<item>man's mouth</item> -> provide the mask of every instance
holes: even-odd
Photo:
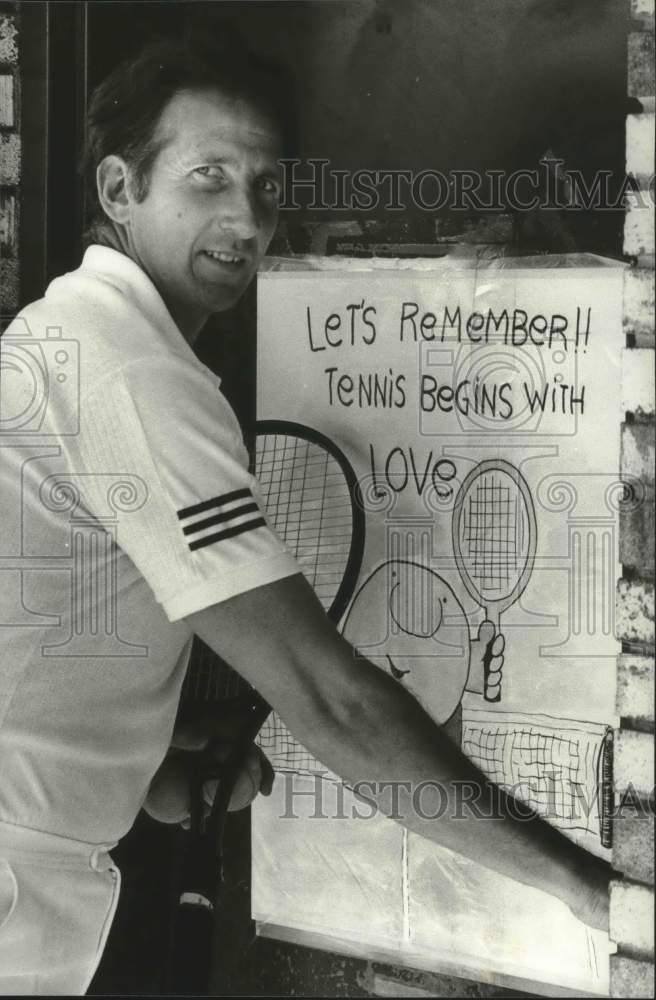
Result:
[[[213,250],[208,249],[203,250],[203,254],[209,258],[224,264],[233,265],[239,265],[247,262],[247,258],[243,255],[225,251]]]

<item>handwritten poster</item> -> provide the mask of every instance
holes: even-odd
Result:
[[[610,829],[604,798],[604,775],[611,758],[615,687],[614,590],[618,572],[618,512],[629,487],[619,481],[619,353],[621,345],[621,267],[588,260],[585,266],[549,267],[533,260],[500,270],[451,262],[394,268],[280,270],[262,273],[258,289],[258,419],[291,421],[321,432],[339,448],[356,473],[365,512],[366,538],[360,574],[340,628],[357,650],[404,685],[492,779],[513,791],[589,850],[608,858]],[[290,806],[289,782],[277,781],[274,796],[254,809],[254,916],[262,923],[343,939],[364,954],[374,947],[423,967],[442,968],[444,963],[600,993],[607,987],[609,939],[581,925],[562,904],[410,834],[383,817],[353,818],[344,804],[316,817],[315,783],[353,804],[348,791],[288,733],[274,715],[260,737],[278,772],[294,775],[303,792]],[[478,631],[485,619],[505,636],[503,672],[482,670]]]

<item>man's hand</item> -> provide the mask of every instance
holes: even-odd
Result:
[[[466,690],[482,695],[485,693],[484,660],[487,651],[491,653],[491,659],[487,684],[487,692],[493,692],[501,683],[504,659],[505,639],[500,632],[495,635],[495,626],[490,620],[484,620],[479,627],[477,638],[471,643],[470,664]]]
[[[584,871],[579,873],[579,877],[576,881],[572,880],[570,897],[566,900],[570,909],[577,918],[589,926],[602,931],[609,932],[609,887],[611,879],[618,876],[606,862],[588,854],[586,859],[587,865]]]
[[[219,765],[226,760],[243,726],[245,715],[232,712],[221,719],[214,714],[177,726],[172,737],[171,749],[153,779],[143,806],[151,817],[165,823],[179,823],[188,828],[190,811],[190,763],[189,754],[203,750],[211,743],[213,757]],[[252,745],[249,749],[235,784],[228,809],[234,811],[247,807],[259,793],[270,795],[273,785],[274,773],[270,763],[259,747]],[[209,814],[218,786],[218,779],[207,781],[204,786],[205,814]]]
[[[275,775],[272,767],[266,756],[257,745],[251,744],[242,767],[236,780],[228,808],[229,813],[248,807],[259,793],[267,796],[271,794]],[[203,792],[206,805],[206,816],[209,812],[218,791],[219,779],[211,779],[204,784]]]

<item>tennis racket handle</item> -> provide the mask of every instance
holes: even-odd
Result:
[[[489,702],[499,702],[501,699],[501,687],[500,676],[496,673],[490,670],[493,657],[492,655],[491,648],[499,632],[499,614],[492,609],[488,609],[486,617],[494,626],[494,636],[492,640],[489,644],[484,654],[483,661],[484,699]]]
[[[217,860],[215,844],[209,837],[192,829],[185,836],[185,847],[181,862],[178,891],[180,904],[194,903],[200,905],[203,897],[211,903],[214,903],[219,883],[219,865]]]
[[[183,994],[210,995],[210,981],[212,961],[213,917],[212,910],[189,900],[176,909],[174,916],[175,924],[173,929],[175,946],[169,958],[168,992],[178,995]]]

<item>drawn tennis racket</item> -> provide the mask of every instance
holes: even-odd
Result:
[[[355,473],[343,453],[321,433],[293,422],[266,420],[255,424],[252,470],[259,482],[267,521],[294,554],[303,573],[310,582],[329,617],[336,624],[342,616],[355,589],[363,557],[365,533],[364,509]],[[218,880],[222,879],[221,853],[224,827],[232,792],[248,751],[271,710],[263,698],[205,646],[198,644],[197,653],[186,679],[181,700],[181,715],[222,703],[222,709],[246,712],[247,722],[228,759],[218,767],[211,747],[201,753],[190,754],[191,822],[179,900],[184,916],[175,930],[177,960],[170,981],[171,988],[202,993],[208,986],[211,918]],[[208,817],[203,794],[204,784],[213,777],[220,782]]]
[[[452,540],[458,570],[468,593],[484,610],[498,632],[500,615],[521,596],[530,578],[533,569],[537,540],[537,530],[534,504],[528,485],[518,469],[504,459],[482,461],[467,475],[457,494],[452,519]],[[491,651],[487,649],[484,658],[484,696],[487,701],[499,701],[501,697],[500,680],[490,675]]]
[[[355,472],[344,455],[333,442],[315,430],[287,421],[265,420],[255,425],[255,454],[253,471],[260,484],[264,500],[266,516],[271,526],[293,552],[304,574],[311,584],[328,615],[336,623],[340,620],[354,591],[362,563],[365,533],[364,507]]]

